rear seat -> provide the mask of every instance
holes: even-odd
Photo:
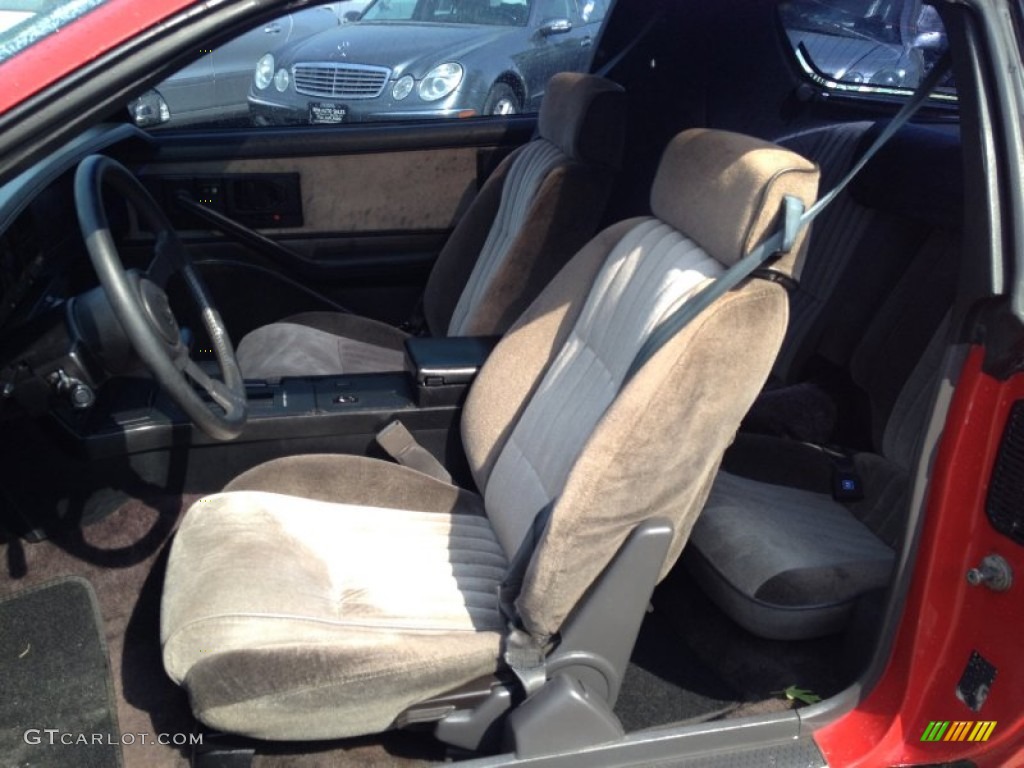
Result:
[[[822,214],[814,226],[808,251],[800,276],[799,289],[790,294],[790,318],[785,341],[773,368],[773,379],[779,383],[790,383],[797,377],[815,342],[815,325],[853,253],[853,248],[873,220],[872,209],[859,204],[848,190],[840,194]],[[873,124],[869,122],[857,122],[814,129],[777,139],[777,143],[817,162],[822,172],[820,188],[824,193],[833,188],[863,151],[865,137]]]
[[[859,597],[887,587],[903,530],[909,475],[928,411],[946,335],[944,318],[953,298],[959,250],[958,226],[962,216],[962,192],[958,137],[948,132],[908,126],[878,155],[852,186],[847,206],[861,223],[856,241],[826,265],[831,253],[820,248],[851,227],[841,216],[822,221],[814,232],[804,276],[831,273],[832,293],[826,302],[810,296],[821,332],[797,329],[791,343],[806,344],[810,333],[817,333],[813,356],[845,368],[854,397],[835,403],[838,410],[851,410],[870,427],[865,438],[868,449],[848,454],[863,483],[864,499],[842,503],[831,495],[837,461],[822,447],[778,436],[742,433],[727,455],[704,510],[693,530],[683,562],[708,595],[735,621],[757,635],[774,639],[813,638],[843,629]],[[878,236],[887,232],[896,243],[919,242],[910,259],[899,253],[894,264]],[[880,276],[903,272],[891,293],[879,299]],[[881,304],[860,322],[858,302]],[[799,303],[803,282],[793,301]]]
[[[786,340],[766,390],[745,420],[743,429],[823,443],[840,440],[853,447],[870,448],[870,442],[855,429],[861,421],[850,413],[836,436],[838,416],[834,401],[846,393],[831,391],[844,386],[851,355],[887,295],[936,226],[945,228],[952,219],[948,208],[959,203],[961,192],[932,170],[918,168],[924,157],[940,167],[959,161],[959,141],[955,134],[908,126],[900,131],[816,223],[798,288],[791,293],[791,318]],[[817,161],[825,173],[822,189],[833,187],[884,125],[860,122],[820,128],[784,138],[779,142]],[[919,197],[929,204],[912,202]]]

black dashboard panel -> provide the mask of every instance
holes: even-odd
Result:
[[[43,162],[38,164],[0,188],[0,331],[21,323],[96,284],[78,226],[75,212],[73,182],[75,168],[82,159],[91,153],[108,150],[123,144],[145,142],[146,136],[128,125],[100,127],[89,132]],[[126,208],[111,201],[112,229],[124,232],[129,224]]]

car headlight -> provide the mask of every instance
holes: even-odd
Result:
[[[397,101],[402,100],[410,94],[414,86],[414,78],[410,75],[405,75],[398,79],[392,89],[392,98]]]
[[[257,63],[254,78],[254,83],[257,89],[262,90],[266,89],[273,80],[275,71],[275,61],[273,55],[268,53],[261,57]]]
[[[458,87],[463,77],[463,69],[461,65],[454,62],[439,65],[426,74],[419,86],[419,95],[425,101],[434,101],[448,95]]]
[[[288,72],[285,68],[278,69],[274,78],[274,83],[275,87],[279,92],[283,92],[288,89],[290,82],[290,76]]]
[[[907,73],[906,70],[891,68],[883,68],[874,74],[871,78],[870,83],[874,85],[883,86],[899,86],[904,85]]]

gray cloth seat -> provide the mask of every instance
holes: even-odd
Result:
[[[872,531],[829,495],[797,488],[759,482],[723,471],[717,475],[706,509],[695,526],[686,560],[709,596],[743,626],[761,636],[776,639],[795,639],[826,634],[844,625],[854,600],[867,591],[886,586],[895,555]]]
[[[888,400],[894,400],[946,306],[935,312],[913,312],[913,307],[927,300],[923,285],[944,284],[936,296],[949,296],[948,260],[941,255],[931,266],[913,263],[923,248],[935,252],[935,238],[955,243],[963,208],[962,162],[959,132],[956,126],[906,125],[895,133],[846,190],[817,218],[799,283],[790,293],[790,325],[768,386],[746,418],[742,429],[824,444],[840,441],[863,446],[865,435],[850,435],[850,427],[867,419],[837,407],[833,393],[841,397],[854,352],[874,346],[864,338],[874,324],[874,336],[885,329],[874,321],[888,302],[890,315],[895,308],[887,298],[911,268],[919,273],[909,320],[894,335],[908,342],[870,375],[890,378]],[[887,123],[857,123],[824,126],[775,140],[821,165],[823,189],[833,187]],[[913,323],[923,323],[924,335],[912,331]],[[875,409],[875,417],[888,411]]]
[[[831,495],[833,465],[818,447],[772,436],[739,436],[735,447],[744,453],[718,474],[705,508],[693,531],[684,563],[707,594],[737,623],[761,637],[786,640],[812,638],[842,630],[848,623],[860,597],[888,587],[903,529],[910,472],[915,462],[918,441],[927,419],[948,332],[948,323],[942,320],[952,299],[958,238],[949,231],[929,238],[877,316],[852,358],[852,376],[869,400],[876,450],[852,452],[852,466],[863,481],[865,499],[840,505]]]
[[[927,418],[946,335],[944,320],[954,299],[960,253],[959,223],[964,209],[960,141],[956,131],[907,124],[894,135],[814,227],[799,291],[791,299],[792,322],[774,371],[808,355],[807,317],[831,316],[815,341],[818,364],[847,369],[847,410],[840,418],[863,435],[847,453],[864,486],[865,499],[841,504],[832,497],[834,464],[818,446],[775,435],[799,432],[795,427],[761,435],[740,434],[726,457],[706,507],[694,529],[684,563],[706,593],[737,623],[759,636],[776,639],[810,638],[843,630],[862,596],[887,588],[903,534],[910,472],[915,463],[917,442]],[[843,172],[855,153],[866,126],[857,124],[813,131],[780,141],[830,165],[823,180]],[[785,425],[779,404],[788,402],[790,413],[811,407],[828,394],[812,385],[772,391],[754,405],[764,412],[757,424]],[[860,303],[870,307],[870,321],[852,308]]]
[[[423,298],[424,331],[435,336],[493,336],[502,334],[566,262],[592,236],[600,224],[623,149],[625,117],[625,95],[620,86],[597,76],[562,72],[549,81],[538,120],[538,137],[506,158],[484,184],[446,242],[430,274]],[[312,311],[252,330],[239,343],[236,355],[245,378],[272,378],[291,375],[324,375],[401,370],[404,366],[403,342],[408,333],[362,316]]]
[[[305,456],[277,459],[242,474],[221,493],[200,500],[186,513],[170,553],[162,603],[161,638],[167,674],[187,689],[196,718],[214,728],[266,739],[298,740],[343,737],[387,729],[405,709],[503,668],[496,588],[542,507],[552,506],[548,524],[532,553],[515,606],[523,627],[537,642],[557,642],[635,530],[651,521],[670,521],[665,561],[645,562],[652,586],[676,561],[737,425],[768,374],[784,334],[787,316],[785,291],[775,282],[751,279],[719,299],[665,345],[626,382],[632,358],[659,321],[778,227],[783,195],[795,195],[809,206],[817,191],[817,168],[807,160],[774,145],[734,134],[691,130],[669,144],[651,192],[652,217],[627,220],[600,233],[571,260],[502,339],[474,382],[464,410],[460,432],[479,495],[386,462],[356,456]],[[619,617],[608,614],[607,632],[617,631]]]

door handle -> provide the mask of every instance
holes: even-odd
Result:
[[[275,22],[265,26],[263,31],[267,34],[280,34],[282,30],[280,23]]]
[[[579,41],[582,48],[587,48],[591,46],[593,42],[592,37],[588,36]]]

